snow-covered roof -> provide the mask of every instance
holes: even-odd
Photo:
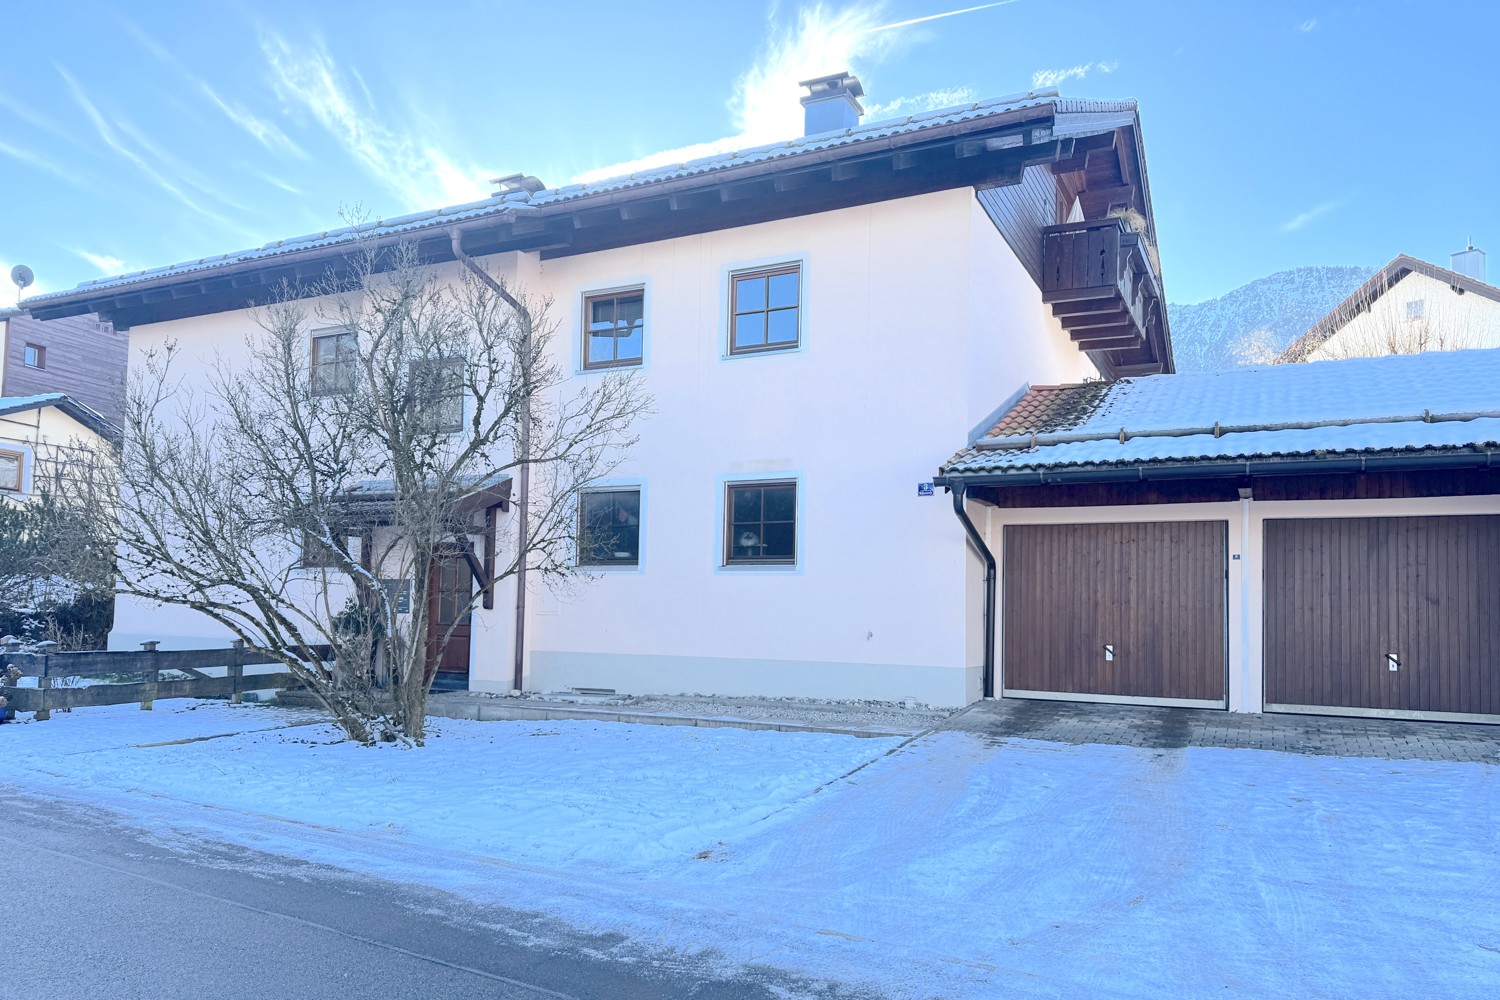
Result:
[[[522,215],[586,198],[623,192],[839,147],[853,147],[1033,109],[1047,107],[1050,113],[1069,116],[1069,121],[1054,128],[1057,137],[1100,131],[1133,121],[1137,106],[1133,100],[1062,99],[1055,89],[1033,91],[840,130],[797,137],[788,140],[633,172],[602,180],[531,191],[512,190],[478,201],[271,242],[258,247],[80,283],[75,289],[34,296],[23,301],[22,308],[92,292],[351,242],[362,236],[397,236],[510,213]]]
[[[1216,372],[1168,374],[1070,386],[1031,388],[985,435],[944,464],[940,475],[954,478],[1177,463],[1212,463],[1271,458],[1326,458],[1374,453],[1495,448],[1500,445],[1500,348],[1281,365]]]
[[[8,414],[50,407],[55,407],[96,433],[112,439],[118,437],[119,431],[109,420],[92,408],[64,393],[53,392],[28,396],[0,397],[0,416]]]

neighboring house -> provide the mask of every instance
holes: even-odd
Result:
[[[13,397],[62,392],[95,411],[117,426],[122,422],[128,349],[128,334],[89,314],[46,321],[35,319],[22,310],[0,311],[0,392],[0,396]]]
[[[1274,359],[1275,363],[1296,362],[1474,348],[1500,347],[1500,289],[1485,282],[1485,253],[1470,246],[1464,251],[1451,255],[1451,267],[1446,269],[1400,254]]]
[[[441,668],[471,688],[490,691],[571,689],[898,699],[959,706],[980,696],[983,568],[928,480],[935,458],[994,424],[997,387],[1172,371],[1171,344],[1153,252],[1151,199],[1135,102],[1067,100],[1048,90],[861,126],[858,81],[841,73],[808,83],[808,135],[762,147],[553,190],[518,174],[486,201],[360,227],[368,239],[416,241],[441,276],[473,257],[510,283],[554,300],[560,364],[580,382],[625,365],[642,370],[657,413],[639,425],[640,444],[608,482],[582,497],[583,551],[597,578],[568,595],[500,593],[472,616],[470,643]],[[249,309],[287,278],[316,277],[342,257],[357,234],[345,229],[85,285],[24,303],[43,320],[91,312],[130,332],[132,362],[172,339],[192,382],[220,352],[232,360],[256,325]],[[153,639],[177,646],[221,643],[226,636],[193,612],[120,602],[113,645]],[[439,566],[442,592],[472,587],[466,565]],[[608,522],[618,543],[603,553],[589,543],[587,524]],[[335,343],[309,342],[309,365]],[[525,647],[515,648],[518,602]],[[1131,213],[1139,233],[1110,213]]]
[[[60,392],[20,397],[0,397],[0,502],[24,500],[36,493],[39,476],[59,474],[65,467],[70,449],[78,446],[93,448],[117,437],[117,429],[91,408]]]
[[[939,479],[995,561],[988,601],[997,634],[986,676],[992,693],[1032,698],[1500,722],[1500,350],[1468,350],[1032,388],[942,468]]]

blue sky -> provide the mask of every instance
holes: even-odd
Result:
[[[37,290],[59,290],[94,277],[187,260],[334,227],[347,205],[381,218],[485,196],[494,176],[523,170],[555,185],[660,153],[706,143],[748,145],[800,133],[797,80],[849,67],[861,77],[876,118],[1056,84],[1065,95],[1140,100],[1167,290],[1172,301],[1200,301],[1275,270],[1309,264],[1379,264],[1403,251],[1441,264],[1470,237],[1494,256],[1490,280],[1500,278],[1499,70],[1493,56],[1500,6],[1491,2],[1076,2],[1021,0],[974,9],[973,0],[891,0],[885,4],[454,2],[304,2],[107,4],[63,1],[6,5],[7,52],[0,80],[0,306],[14,301],[9,266],[24,261],[38,273]]]

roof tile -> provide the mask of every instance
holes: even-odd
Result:
[[[1222,372],[1168,374],[1073,386],[1033,388],[995,424],[988,438],[1009,438],[998,447],[981,439],[946,462],[940,475],[956,477],[1162,463],[1201,462],[1289,456],[1325,456],[1410,450],[1496,448],[1500,438],[1500,348],[1279,365]]]

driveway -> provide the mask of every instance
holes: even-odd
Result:
[[[437,890],[454,905],[506,910],[563,929],[587,956],[601,942],[642,969],[692,970],[659,995],[688,995],[700,979],[733,988],[780,987],[783,996],[994,997],[1480,998],[1500,995],[1500,776],[1493,731],[1417,726],[1002,701],[969,712],[950,727],[907,739],[577,722],[436,722],[426,748],[357,748],[281,709],[191,703],[74,712],[43,723],[0,727],[1,795],[101,807],[198,868],[262,865],[243,850],[281,857],[289,869],[337,879],[381,878],[418,894]],[[59,914],[41,896],[12,927],[12,951],[43,947]],[[12,893],[46,893],[36,855],[20,833],[4,845],[13,859]],[[136,890],[111,873],[89,918],[112,913]],[[123,961],[105,919],[85,940],[108,961]],[[1336,757],[1323,727],[1346,727],[1349,753],[1379,745],[1380,752]],[[411,947],[461,966],[482,947],[483,931],[454,953]],[[386,950],[372,955],[398,983],[416,974]],[[1427,758],[1458,746],[1490,762]],[[87,865],[87,837],[73,854],[47,863]],[[1280,752],[1227,743],[1232,738],[1302,751]],[[285,888],[266,883],[270,911]],[[498,974],[558,989],[517,971]]]
[[[967,732],[992,740],[1030,739],[1069,744],[1099,744],[1155,749],[1206,747],[1253,749],[1337,757],[1466,762],[1500,764],[1500,725],[1486,725],[1286,714],[1251,715],[1210,710],[1075,703],[1046,700],[1002,699],[978,703],[942,724],[943,730]]]

